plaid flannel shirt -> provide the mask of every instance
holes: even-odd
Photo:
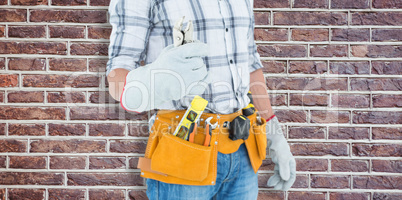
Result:
[[[163,48],[173,43],[173,26],[178,19],[185,16],[185,22],[192,19],[194,26],[194,38],[209,45],[209,54],[204,60],[212,81],[208,86],[202,97],[209,101],[207,108],[207,112],[226,114],[234,112],[248,105],[249,101],[247,94],[249,88],[251,72],[262,67],[259,55],[257,51],[254,39],[254,27],[253,0],[111,0],[109,11],[112,28],[109,50],[109,60],[107,66],[107,75],[112,70],[118,68],[124,68],[128,70],[132,70],[140,66],[142,60],[146,64],[151,63],[157,58]],[[188,108],[193,97],[186,96],[180,100],[164,103],[160,108],[178,110]]]

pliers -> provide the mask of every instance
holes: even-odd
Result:
[[[205,125],[205,134],[206,136],[204,142],[204,146],[209,146],[210,144],[211,139],[212,135],[212,130],[216,128],[218,124],[218,122],[214,123],[216,124],[211,124],[211,122],[210,122],[213,118],[214,117],[210,117],[206,119],[204,123]]]
[[[189,20],[185,29],[183,30],[182,31],[183,22],[185,17],[183,16],[182,18],[178,20],[173,28],[173,36],[174,46],[177,47],[184,44],[193,42],[193,34],[194,30],[192,21],[190,20]]]

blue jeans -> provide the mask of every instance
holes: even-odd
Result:
[[[255,174],[250,163],[246,147],[245,148],[244,142],[237,151],[231,154],[223,154],[218,152],[217,169],[217,177],[215,185],[201,186],[182,185],[165,183],[151,179],[147,179],[147,195],[150,200],[209,200],[213,199],[220,200],[253,200],[257,199],[258,193],[258,174]]]

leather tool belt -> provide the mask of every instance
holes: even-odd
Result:
[[[208,113],[203,113],[200,118],[200,122],[195,135],[193,143],[172,135],[186,110],[159,110],[156,116],[155,121],[151,129],[146,149],[145,156],[140,158],[137,167],[141,169],[141,177],[153,179],[166,183],[190,185],[215,185],[217,170],[217,155],[218,151],[225,154],[232,153],[238,150],[239,146],[245,142],[251,164],[256,174],[266,156],[267,139],[266,138],[266,121],[262,118],[262,124],[257,124],[256,113],[252,115],[248,116],[251,124],[249,137],[245,140],[241,139],[234,141],[229,138],[229,129],[224,127],[224,123],[232,120],[242,114],[241,110],[235,113],[225,115]],[[211,124],[218,122],[218,126],[212,131],[211,141],[209,146],[204,146],[205,135],[204,128],[204,120],[212,116]]]

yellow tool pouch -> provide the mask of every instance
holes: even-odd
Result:
[[[188,141],[172,135],[185,111],[172,111],[160,110],[157,114],[155,121],[151,129],[145,154],[145,156],[139,159],[138,166],[141,170],[141,176],[145,178],[151,178],[165,183],[191,185],[215,185],[217,170],[217,152],[225,151],[221,153],[232,153],[236,151],[243,142],[245,142],[251,163],[256,173],[266,155],[266,146],[267,144],[265,132],[265,120],[262,119],[264,123],[259,126],[256,123],[256,114],[249,116],[251,122],[250,135],[246,141],[242,140],[233,141],[228,138],[229,131],[221,125],[226,121],[230,121],[242,113],[235,113],[228,115],[220,115],[208,113],[203,113],[201,117],[201,122],[197,129],[194,139],[194,143]],[[203,120],[211,116],[215,118],[210,123],[218,122],[219,128],[212,130],[212,134],[210,146],[203,146],[205,137]]]

